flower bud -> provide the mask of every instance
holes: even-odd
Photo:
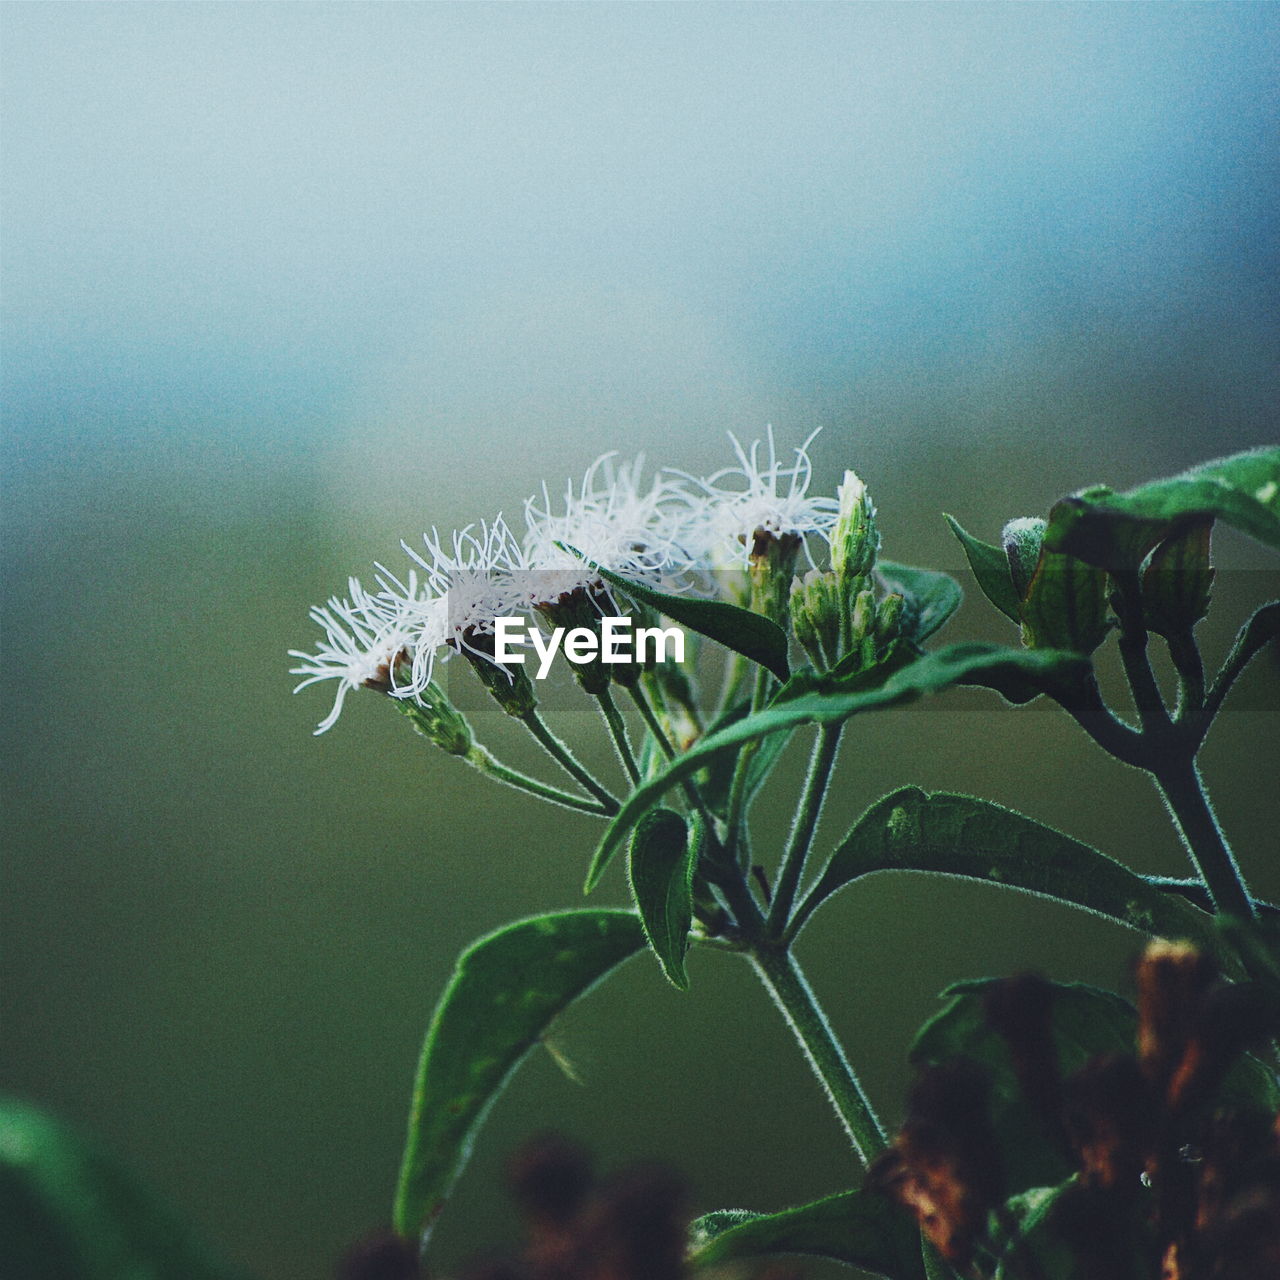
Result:
[[[1023,600],[1039,562],[1044,535],[1048,523],[1044,519],[1036,517],[1022,517],[1008,521],[1002,532],[1002,542],[1009,565],[1011,579],[1018,599]]]
[[[827,670],[838,660],[840,649],[840,591],[835,575],[813,569],[802,578],[793,579],[790,596],[790,612],[795,636],[817,670]]]
[[[1145,623],[1149,630],[1166,637],[1190,631],[1207,613],[1214,574],[1210,561],[1211,519],[1184,525],[1159,544],[1152,553],[1142,579],[1142,594]]]
[[[750,609],[782,625],[787,615],[790,585],[794,569],[803,541],[799,535],[791,533],[777,534],[762,528],[756,530],[752,538],[749,561]]]
[[[874,565],[880,540],[875,521],[875,510],[867,494],[865,485],[853,471],[846,470],[843,481],[837,492],[839,510],[831,536],[831,566],[837,576],[842,579],[861,577],[869,573]]]
[[[492,657],[466,646],[461,652],[486,688],[506,714],[516,718],[527,716],[536,708],[537,701],[532,682],[521,666],[500,664]],[[473,637],[470,644],[487,641],[491,651],[493,637],[486,634]]]
[[[465,756],[471,747],[473,739],[469,724],[436,683],[430,681],[416,701],[407,699],[398,701],[399,708],[409,717],[417,731],[451,755]]]

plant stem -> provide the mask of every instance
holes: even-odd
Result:
[[[1157,735],[1169,728],[1171,722],[1148,658],[1147,649],[1148,635],[1143,618],[1140,580],[1136,571],[1114,571],[1112,578],[1116,588],[1113,603],[1121,625],[1119,647],[1126,674],[1143,730],[1147,735]]]
[[[1155,764],[1151,771],[1180,832],[1193,864],[1208,890],[1217,911],[1248,920],[1256,917],[1255,908],[1235,859],[1210,805],[1197,764],[1191,755],[1182,756]]]
[[[750,953],[750,958],[758,974],[785,1017],[846,1130],[859,1157],[866,1164],[887,1145],[885,1132],[849,1063],[795,958],[788,949],[757,945]]]
[[[464,758],[482,773],[496,780],[535,796],[573,810],[597,816],[612,816],[616,811],[616,804],[610,809],[602,801],[586,799],[561,790],[504,765],[478,744],[473,744]]]
[[[607,724],[617,753],[630,782],[633,787],[640,782],[640,771],[629,743],[625,722],[609,690],[605,689],[597,698],[598,705]]]
[[[542,719],[535,709],[520,717],[533,736],[567,773],[597,800],[609,816],[616,814],[620,807],[616,798],[594,778],[592,774],[576,760],[567,746],[558,739]]]
[[[667,761],[675,758],[675,750],[668,738],[664,729],[648,699],[639,686],[631,686],[630,693],[639,710],[646,725]],[[715,828],[714,820],[696,786],[692,781],[686,779],[681,782],[681,787],[691,807],[699,812],[707,823],[708,832],[714,832]]]
[[[744,814],[746,781],[752,759],[759,748],[759,739],[752,739],[743,745],[737,754],[729,792],[727,811],[726,847],[731,851],[738,851],[741,866],[746,867],[746,860],[737,849],[739,832]],[[763,668],[757,668],[750,712],[753,716],[763,708],[767,696],[769,673]]]
[[[1203,661],[1190,628],[1167,636],[1169,652],[1179,676],[1179,698],[1175,719],[1178,724],[1191,723],[1197,725],[1203,714],[1205,698],[1205,677]]]
[[[787,847],[780,867],[767,922],[767,931],[770,937],[781,937],[788,923],[805,863],[821,815],[832,770],[836,760],[843,723],[821,725],[813,747],[803,795],[795,815]]]

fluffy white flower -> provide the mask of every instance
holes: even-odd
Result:
[[[813,468],[806,449],[819,432],[813,432],[794,452],[794,459],[779,458],[771,426],[764,441],[755,441],[748,450],[730,433],[738,463],[695,482],[703,495],[688,509],[686,542],[698,546],[714,568],[747,567],[762,536],[798,538],[808,551],[807,540],[810,535],[829,536],[840,506],[834,497],[808,495]]]
[[[575,555],[556,544],[572,547],[591,561],[622,576],[657,581],[670,590],[690,567],[691,558],[679,540],[678,514],[684,499],[681,482],[673,475],[656,476],[647,487],[642,485],[643,457],[621,464],[613,453],[603,455],[590,466],[579,485],[568,482],[560,508],[553,504],[547,488],[525,502],[526,533],[522,547],[520,582],[529,606],[547,605],[582,589],[596,602],[613,601],[601,577]]]
[[[418,696],[431,680],[437,654],[447,657],[450,652],[465,649],[485,657],[490,657],[479,637],[494,634],[496,618],[518,613],[523,606],[512,577],[513,570],[522,563],[521,551],[502,515],[490,524],[483,522],[453,533],[448,547],[435,529],[424,535],[424,553],[402,543],[407,553],[425,572],[432,596],[420,606],[412,649],[412,679],[409,685],[395,690],[398,696]],[[395,598],[394,580],[387,574],[382,581],[390,586],[388,598]]]
[[[369,594],[354,577],[348,582],[349,598],[331,597],[327,605],[311,608],[310,617],[324,630],[324,638],[314,653],[292,650],[289,655],[302,662],[290,672],[304,677],[293,692],[330,678],[338,682],[333,708],[314,732],[325,733],[338,720],[347,692],[362,687],[374,687],[395,692],[396,669],[412,656],[416,619],[412,611],[387,598]],[[411,593],[417,595],[416,579],[410,574]]]

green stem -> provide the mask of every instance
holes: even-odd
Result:
[[[641,714],[647,727],[667,760],[673,760],[676,753],[664,729],[648,699],[639,686],[632,686],[629,691]],[[710,813],[695,784],[686,779],[681,782],[681,787],[692,809],[698,811],[707,823],[708,832],[714,832],[715,828],[714,818]]]
[[[565,771],[598,801],[606,813],[611,816],[617,813],[620,807],[616,798],[594,778],[592,774],[576,760],[566,745],[559,740],[534,709],[519,717],[534,737]]]
[[[489,777],[519,790],[578,812],[607,817],[616,812],[616,806],[612,809],[608,808],[601,802],[580,797],[551,786],[502,764],[483,747],[474,743],[464,758],[479,771]]]
[[[666,759],[671,761],[676,753],[650,702],[638,686],[632,686],[629,691],[646,725]]]
[[[1208,890],[1217,911],[1248,920],[1255,918],[1255,908],[1231,849],[1218,823],[1206,794],[1198,767],[1193,757],[1181,755],[1177,758],[1155,764],[1151,771],[1174,819],[1195,868]]]
[[[1148,658],[1148,635],[1143,618],[1140,580],[1137,572],[1125,570],[1112,573],[1115,586],[1114,606],[1121,625],[1119,649],[1142,728],[1147,735],[1158,735],[1169,728],[1171,722]]]
[[[747,862],[739,847],[739,833],[745,812],[745,789],[751,762],[759,747],[759,739],[752,739],[743,745],[736,757],[728,798],[725,846],[731,851],[737,851],[740,863],[745,869]],[[753,716],[762,709],[767,698],[769,674],[764,668],[757,668],[750,712]]]
[[[813,747],[803,795],[795,815],[787,847],[781,863],[768,917],[767,930],[770,937],[781,937],[788,923],[804,866],[818,825],[832,771],[837,757],[843,723],[821,725]]]
[[[1175,717],[1177,723],[1198,725],[1204,711],[1205,695],[1205,676],[1203,662],[1197,645],[1190,629],[1169,635],[1167,641],[1169,652],[1179,676],[1179,699]]]
[[[786,949],[758,946],[749,954],[753,965],[790,1026],[864,1164],[869,1163],[887,1144],[885,1132],[849,1063],[794,956]]]
[[[624,720],[609,690],[605,689],[596,699],[607,725],[616,751],[632,786],[635,787],[640,782],[640,771],[630,745]]]

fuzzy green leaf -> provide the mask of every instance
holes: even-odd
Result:
[[[782,682],[789,676],[787,635],[774,621],[764,616],[725,602],[667,594],[621,576],[597,564],[570,545],[557,543],[563,549],[582,558],[589,568],[636,600],[650,606],[674,621],[710,639],[766,668]]]
[[[1117,495],[1105,487],[1089,488],[1059,502],[1052,511],[1045,542],[1052,550],[1066,552],[1105,569],[1136,569],[1151,549],[1184,522],[1218,519],[1275,548],[1280,549],[1280,447],[1266,447],[1205,463],[1177,476],[1158,480]]]
[[[464,951],[432,1017],[419,1063],[393,1217],[396,1230],[407,1239],[429,1231],[469,1156],[475,1136],[489,1109],[516,1069],[559,1013],[646,944],[638,916],[624,910],[586,910],[544,915],[513,923],[477,941]]]
[[[980,541],[966,532],[952,516],[946,514],[945,519],[965,550],[966,556],[980,588],[991,603],[1015,623],[1020,623],[1018,595],[1013,586],[1008,560],[1003,548]]]
[[[921,644],[939,630],[951,618],[962,602],[963,594],[959,584],[947,574],[908,566],[880,559],[875,567],[889,590],[903,595],[907,607],[905,632],[914,643]]]
[[[914,786],[891,793],[870,806],[849,831],[798,911],[791,932],[795,934],[826,899],[857,878],[884,871],[915,871],[980,881],[1061,901],[1146,933],[1189,938],[1210,949],[1223,951],[1211,917],[1187,901],[1164,891],[1093,848],[1035,820],[991,802],[955,794],[926,792]]]
[[[773,704],[704,738],[676,758],[659,776],[643,783],[630,796],[607,829],[593,859],[584,888],[590,892],[633,825],[672,787],[696,772],[718,753],[738,748],[746,742],[807,723],[827,724],[841,722],[856,714],[911,702],[922,696],[962,684],[994,685],[1017,679],[1021,686],[1042,685],[1076,676],[1088,668],[1087,661],[1078,655],[1047,651],[1019,651],[988,644],[961,644],[921,655],[873,689],[822,687]]]
[[[669,809],[659,808],[650,811],[637,825],[632,835],[629,862],[629,878],[645,934],[668,979],[679,989],[687,989],[689,984],[684,963],[692,920],[692,894],[698,847],[681,815]]]
[[[222,1268],[205,1254],[186,1227],[110,1157],[28,1102],[0,1097],[0,1268],[5,1276],[33,1280],[226,1280],[241,1274]]]
[[[798,1255],[824,1258],[858,1267],[898,1280],[924,1280],[919,1233],[906,1213],[879,1192],[863,1189],[836,1195],[808,1204],[768,1215],[739,1210],[720,1211],[706,1215],[692,1223],[690,1261],[695,1268],[717,1264],[780,1255]]]

